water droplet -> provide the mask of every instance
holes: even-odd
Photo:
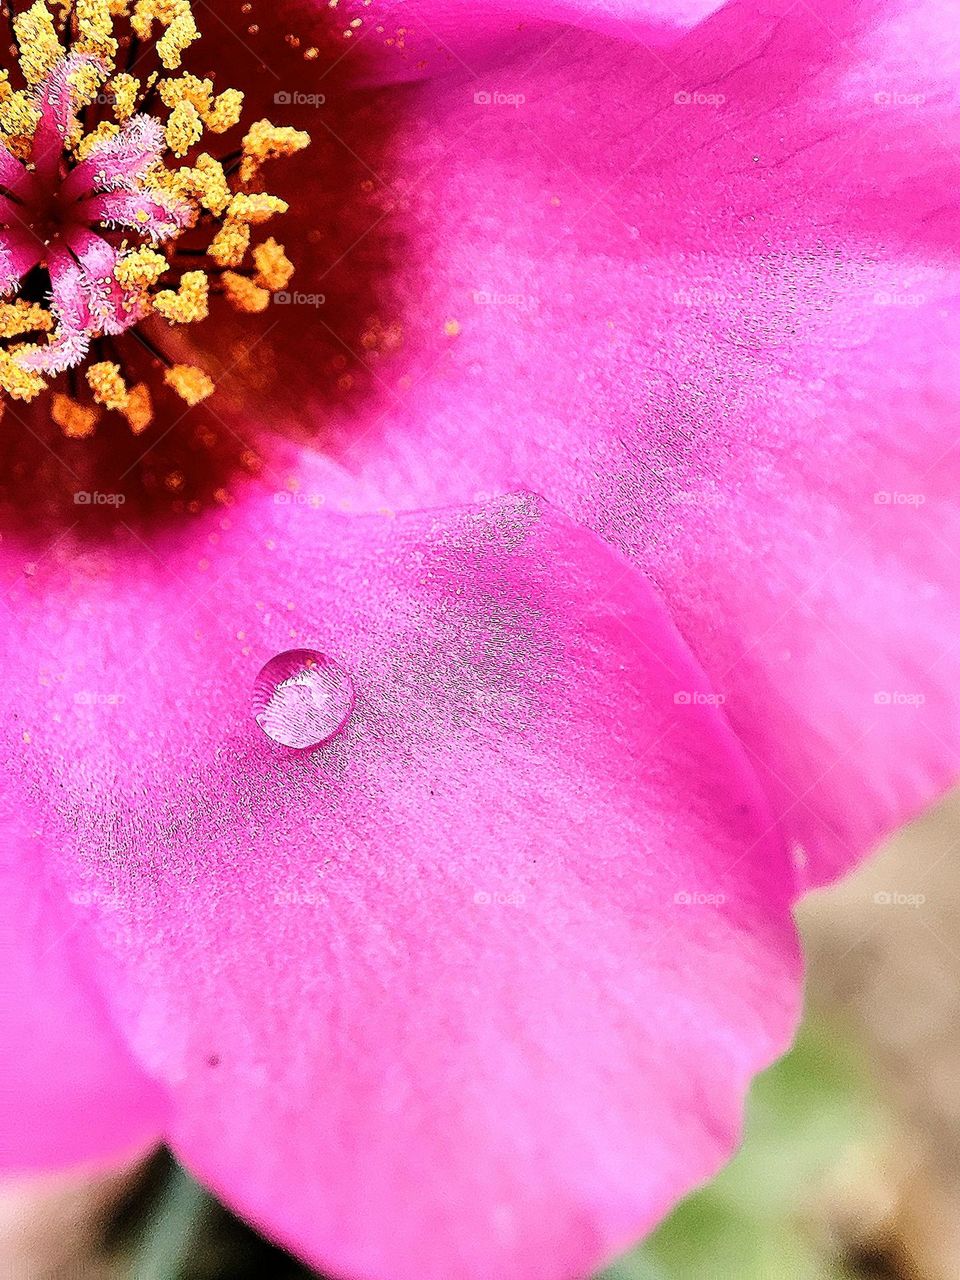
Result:
[[[348,722],[354,706],[355,688],[349,673],[324,654],[308,649],[292,649],[276,655],[265,664],[256,678],[253,694],[253,711],[257,724],[273,741],[288,747],[301,749],[319,746],[335,737]]]

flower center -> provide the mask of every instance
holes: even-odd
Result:
[[[192,325],[207,318],[212,295],[221,295],[239,313],[261,313],[289,282],[294,270],[283,245],[261,228],[288,207],[264,187],[264,163],[300,151],[310,142],[307,133],[262,119],[252,122],[233,148],[211,146],[209,140],[240,127],[244,95],[181,69],[183,54],[200,38],[188,0],[58,0],[56,15],[38,0],[11,23],[19,55],[14,73],[0,72],[0,389],[8,401],[31,401],[51,391],[51,416],[67,437],[88,437],[105,415],[122,419],[135,434],[150,426],[161,394],[192,407],[212,394],[215,384],[206,368],[170,359],[155,336],[158,329]],[[134,378],[130,369],[143,369],[145,349],[163,375]]]

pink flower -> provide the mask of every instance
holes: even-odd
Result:
[[[186,7],[115,50],[96,23],[73,32],[72,51],[115,70],[76,91],[120,117],[86,152],[63,108],[63,66],[34,7],[27,117],[7,108],[4,223],[2,530],[3,698],[7,1062],[3,1160],[18,1169],[114,1159],[162,1136],[202,1180],[269,1233],[334,1273],[378,1280],[553,1280],[583,1273],[642,1233],[732,1151],[748,1079],[786,1046],[798,1013],[799,971],[789,907],[802,886],[832,878],[949,783],[957,756],[956,357],[955,34],[936,6],[905,2],[727,7],[552,3],[521,10],[447,2],[428,6],[261,4],[209,20],[196,52]],[[271,743],[250,714],[255,677],[268,659],[297,648],[326,654],[347,719],[317,751]],[[67,149],[45,174],[29,146],[55,132]],[[151,198],[153,208],[124,230],[119,205]],[[228,85],[247,93],[242,126],[232,123]],[[126,74],[143,76],[125,125]]]

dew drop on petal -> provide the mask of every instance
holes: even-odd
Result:
[[[255,721],[270,739],[284,746],[300,749],[315,747],[330,741],[345,727],[353,710],[355,695],[354,684],[349,674],[333,660],[319,652],[308,649],[292,649],[274,656],[262,668],[255,681],[252,703]]]

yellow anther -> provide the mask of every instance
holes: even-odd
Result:
[[[142,246],[125,253],[118,261],[114,274],[119,283],[125,287],[147,289],[155,285],[168,267],[168,261],[162,254],[147,246]]]
[[[208,304],[209,288],[207,276],[203,271],[197,270],[183,273],[177,291],[168,289],[159,291],[153,298],[154,308],[172,323],[192,323],[205,319],[208,314]]]
[[[20,52],[20,66],[28,85],[39,84],[63,55],[63,50],[56,32],[53,17],[43,0],[37,0],[34,4],[14,20],[14,30]]]
[[[81,108],[94,102],[109,71],[105,65],[85,63],[75,68],[68,76],[68,81],[72,88],[76,107]],[[82,126],[77,120],[74,131],[79,139],[82,134]]]
[[[78,37],[76,41],[76,47],[80,52],[89,53],[106,61],[112,66],[118,47],[117,40],[112,36],[113,22],[108,0],[76,0],[74,11],[78,27]]]
[[[99,415],[99,410],[92,406],[81,404],[68,395],[58,392],[53,395],[51,407],[51,417],[67,437],[79,439],[87,438],[93,434]]]
[[[211,242],[207,251],[210,258],[218,265],[235,267],[241,264],[249,246],[251,237],[250,226],[246,223],[238,222],[231,218],[227,218]]]
[[[111,121],[102,121],[97,127],[82,138],[74,150],[74,156],[78,161],[86,158],[94,146],[119,133],[119,126]]]
[[[149,388],[145,383],[139,383],[130,389],[125,406],[122,411],[132,431],[135,435],[142,433],[153,421],[153,414],[152,401]]]
[[[182,54],[200,35],[189,7],[185,5],[183,9],[172,21],[156,46],[157,52],[163,66],[169,70],[180,68]]]
[[[0,338],[18,337],[29,332],[49,332],[53,324],[51,313],[38,303],[31,303],[21,299],[15,301],[0,303]]]
[[[292,155],[306,148],[310,142],[309,134],[291,127],[274,125],[267,119],[262,119],[251,125],[241,144],[243,155],[240,172],[241,181],[245,183],[255,179],[261,165],[268,160]]]
[[[188,406],[195,406],[212,394],[215,388],[212,379],[202,370],[189,364],[179,364],[165,370],[164,380]]]
[[[208,78],[201,79],[191,73],[185,73],[179,76],[163,79],[159,82],[158,93],[161,100],[168,108],[174,108],[178,102],[183,100],[191,102],[202,117],[208,111],[213,97],[213,81]]]
[[[116,363],[102,362],[88,367],[86,377],[96,402],[106,408],[123,414],[133,434],[140,434],[149,426],[153,419],[152,401],[148,386],[141,382],[129,390]]]
[[[264,311],[269,305],[271,296],[269,291],[259,286],[246,277],[229,271],[223,274],[223,283],[226,296],[231,305],[238,311],[254,314]]]
[[[228,208],[228,216],[243,222],[254,224],[264,223],[277,214],[285,213],[288,208],[287,203],[278,197],[264,193],[245,193],[241,192],[234,195]]]
[[[271,291],[284,290],[292,277],[294,270],[294,265],[286,255],[284,247],[271,237],[253,249],[253,258],[257,271],[255,283]]]
[[[32,149],[32,138],[40,114],[30,94],[22,90],[16,90],[0,106],[0,133],[9,150],[21,160],[27,159]]]
[[[37,349],[36,344],[24,344],[12,352],[0,351],[0,388],[13,399],[29,402],[46,389],[46,382],[40,374],[24,369],[16,357],[23,357]]]
[[[225,132],[239,123],[242,111],[244,96],[239,90],[228,88],[218,95],[204,116],[204,122],[211,131],[218,134]]]
[[[135,111],[141,87],[140,80],[125,72],[114,76],[110,83],[110,87],[113,97],[113,110],[117,121],[123,121],[129,119]]]
[[[207,209],[216,216],[220,216],[226,210],[232,195],[222,164],[211,156],[205,153],[199,156],[190,174],[190,179],[194,193],[199,199],[201,206]]]
[[[165,133],[167,145],[175,156],[182,157],[199,140],[203,132],[203,124],[199,113],[193,103],[182,99],[173,109],[167,123]]]
[[[124,410],[127,404],[129,393],[125,382],[121,374],[119,365],[113,362],[101,362],[89,366],[86,372],[86,379],[96,402],[108,409],[118,411]]]

